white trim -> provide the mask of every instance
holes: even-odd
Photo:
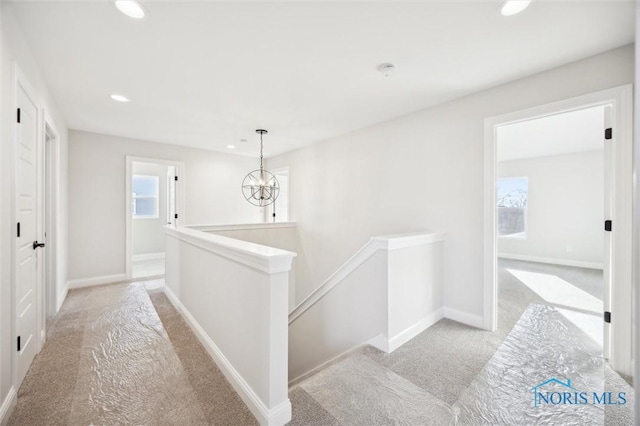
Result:
[[[316,367],[289,381],[289,389],[300,384],[309,378],[332,365],[336,364],[367,345],[372,343],[364,343],[353,348],[349,349],[327,361]]]
[[[230,231],[241,230],[269,229],[278,228],[294,228],[297,226],[295,222],[277,222],[275,223],[262,223],[240,224],[203,225],[192,225],[184,226],[187,228],[204,232]]]
[[[11,414],[17,402],[17,394],[16,390],[14,386],[12,386],[6,396],[0,408],[0,425],[4,426],[7,424]]]
[[[444,317],[444,308],[440,308],[417,322],[395,336],[391,338],[387,338],[381,334],[371,340],[367,343],[387,353],[391,353],[439,321]]]
[[[132,242],[132,229],[133,225],[132,210],[132,200],[131,193],[132,187],[133,163],[138,162],[154,164],[166,166],[172,166],[176,168],[176,174],[179,178],[176,184],[176,212],[179,216],[180,223],[186,223],[186,210],[185,206],[186,170],[185,163],[176,161],[132,156],[126,156],[125,196],[125,275],[128,280],[132,279],[132,257],[133,253]]]
[[[68,281],[67,285],[68,289],[73,289],[93,286],[107,284],[111,284],[118,283],[126,281],[126,274],[114,274],[116,275],[99,276],[72,280]]]
[[[293,309],[289,315],[289,326],[306,311],[318,302],[376,252],[380,249],[384,249],[384,242],[372,239],[352,256],[322,284],[317,288],[299,304]]]
[[[168,287],[164,285],[164,291],[168,298],[176,309],[183,317],[201,343],[215,362],[234,389],[238,394],[261,425],[283,425],[287,423],[291,420],[291,404],[289,398],[270,410],[260,399],[249,385],[226,358],[222,352],[210,338],[191,314]]]
[[[632,352],[632,289],[631,285],[632,245],[631,237],[633,224],[632,215],[633,173],[632,166],[633,94],[632,85],[630,84],[596,92],[491,118],[485,119],[484,152],[484,262],[483,329],[495,331],[497,326],[497,248],[495,226],[496,203],[495,196],[496,166],[496,135],[498,126],[596,106],[611,106],[613,117],[613,157],[615,162],[611,170],[612,179],[611,208],[614,225],[613,231],[605,239],[612,255],[606,257],[604,267],[612,278],[610,286],[611,293],[610,304],[608,295],[604,294],[605,310],[612,311],[612,321],[605,333],[604,352],[609,347],[609,359],[613,369],[631,376]]]
[[[165,226],[165,232],[177,239],[191,245],[266,273],[272,274],[280,272],[288,272],[291,268],[293,258],[298,255],[292,252],[213,234],[191,229],[184,227]]]
[[[372,238],[372,240],[380,241],[386,250],[393,250],[418,246],[426,244],[444,241],[445,237],[445,233],[432,233],[428,234],[422,233],[410,233],[408,234],[401,234],[385,236],[377,236]]]
[[[568,259],[550,258],[534,256],[506,253],[498,253],[498,258],[517,260],[540,263],[585,268],[602,270],[604,266],[602,263],[590,262]]]
[[[481,329],[484,328],[484,319],[481,315],[477,315],[464,312],[448,307],[444,307],[443,312],[444,314],[444,318],[450,319],[457,322]]]
[[[140,261],[152,260],[161,259],[165,259],[165,252],[160,252],[158,253],[151,253],[134,255],[132,256],[132,260],[133,262]]]
[[[440,242],[444,240],[445,233],[412,233],[387,236],[379,236],[373,237],[359,250],[352,256],[326,280],[308,296],[292,310],[289,316],[289,326],[306,311],[318,302],[342,281],[347,277],[378,250],[392,250],[416,246],[429,243]]]

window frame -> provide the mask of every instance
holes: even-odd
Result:
[[[156,219],[160,218],[159,194],[160,190],[160,177],[153,175],[132,174],[131,189],[131,217],[135,220]],[[134,180],[139,177],[146,178],[152,178],[155,182],[155,195],[137,195],[133,190],[134,184]],[[136,214],[137,199],[156,199],[155,208],[155,215],[140,215]]]

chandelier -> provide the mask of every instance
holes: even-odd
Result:
[[[242,183],[242,191],[246,200],[252,204],[260,207],[267,206],[275,202],[279,194],[280,190],[278,181],[272,173],[263,169],[263,135],[267,133],[267,130],[257,128],[256,133],[260,134],[260,169],[250,172],[244,179]]]

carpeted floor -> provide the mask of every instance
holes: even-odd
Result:
[[[49,328],[47,343],[32,365],[18,394],[18,403],[9,421],[10,425],[162,424],[203,424],[248,425],[257,423],[179,314],[161,291],[162,280],[138,283],[109,285],[71,291],[60,312]],[[290,390],[293,413],[292,425],[395,424],[403,421],[407,424],[447,424],[474,418],[474,411],[466,411],[460,401],[480,403],[482,396],[468,394],[472,389],[481,389],[505,351],[503,344],[509,336],[512,346],[527,342],[510,334],[532,304],[552,305],[510,273],[514,270],[556,276],[598,298],[601,287],[602,272],[513,261],[501,261],[499,271],[499,323],[497,332],[491,333],[444,319],[389,355],[369,346]],[[605,407],[603,423],[613,425],[631,424],[631,399],[627,407]],[[629,389],[628,383],[604,364],[602,374],[606,390]],[[580,329],[562,319],[571,335],[580,336]]]
[[[602,272],[597,270],[550,265],[500,259],[499,264],[499,277],[498,330],[494,333],[481,330],[446,319],[440,321],[389,355],[368,345],[353,356],[364,356],[386,370],[381,372],[376,386],[386,388],[393,383],[405,381],[403,387],[415,384],[414,393],[422,401],[436,401],[436,409],[442,403],[454,409],[460,409],[460,400],[468,397],[469,388],[483,373],[525,312],[533,304],[557,308],[519,280],[510,270],[556,277],[595,297],[601,297],[602,287]],[[342,371],[340,366],[336,367],[334,377],[313,377],[292,389],[290,393],[293,407],[293,425],[306,425],[340,424],[339,418],[345,420],[344,411],[361,412],[365,417],[375,411],[376,397],[365,403],[355,398],[329,399],[334,393],[333,387],[325,386],[337,377],[344,387],[355,367],[351,365]],[[633,398],[631,386],[604,363],[600,363],[599,376],[606,390],[628,392],[629,402],[624,406],[608,406],[604,408],[604,417],[594,424],[623,425],[632,425]],[[557,318],[569,335],[588,346],[591,352],[598,354],[598,346],[579,328],[558,313]],[[445,424],[454,423],[466,424],[464,415],[455,421],[445,415],[441,419]],[[386,420],[377,418],[377,424],[394,423],[388,416]],[[352,417],[346,424],[365,424]],[[312,386],[314,381],[320,382],[322,391]],[[352,379],[357,383],[363,380],[362,375]],[[478,405],[482,405],[482,398],[474,398]],[[540,422],[555,423],[541,417]],[[506,417],[499,424],[509,424]],[[393,399],[393,391],[387,397]],[[526,389],[526,383],[522,383],[522,388]],[[525,424],[539,422],[531,420]],[[386,380],[392,374],[393,380]],[[531,374],[535,373],[533,364]]]
[[[48,333],[48,339],[41,352],[35,359],[18,393],[18,402],[8,423],[15,426],[113,424],[161,425],[249,425],[256,424],[254,418],[175,310],[169,304],[164,294],[153,292],[163,281],[109,285],[71,291]],[[147,292],[147,287],[152,293],[155,309]]]

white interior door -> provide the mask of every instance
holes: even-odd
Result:
[[[177,225],[178,219],[176,216],[177,211],[176,206],[176,189],[177,183],[176,179],[177,175],[176,167],[172,166],[168,166],[167,179],[167,223],[170,224]]]
[[[37,166],[38,152],[38,109],[34,100],[28,94],[24,87],[18,82],[17,90],[18,122],[16,130],[16,209],[17,235],[15,248],[16,256],[16,271],[15,275],[16,297],[16,344],[18,353],[17,364],[17,373],[18,385],[21,383],[37,351],[36,337],[37,323],[37,289],[39,273],[39,265],[36,246],[38,219],[37,184],[38,170]]]

